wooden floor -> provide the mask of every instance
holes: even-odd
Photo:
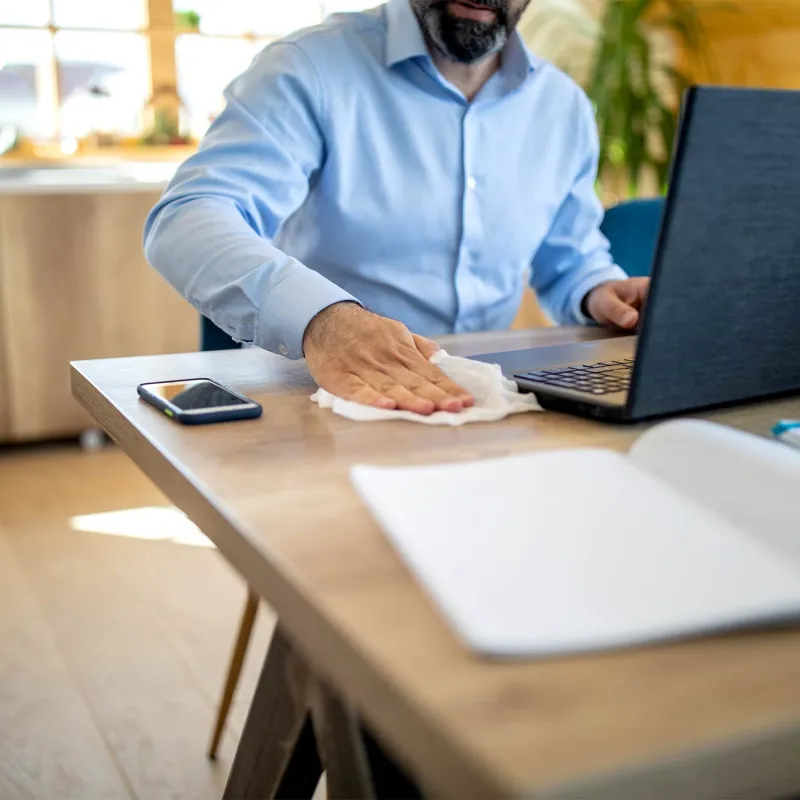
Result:
[[[45,449],[0,450],[0,800],[217,800],[222,791],[274,621],[266,608],[261,614],[218,763],[207,762],[205,752],[226,665],[245,595],[243,584],[213,549],[195,544],[200,537],[173,511],[146,510],[168,507],[166,500],[115,447],[90,455],[69,444]],[[169,535],[173,520],[181,542],[137,538]]]

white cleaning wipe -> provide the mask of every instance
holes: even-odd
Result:
[[[515,383],[503,376],[500,366],[449,355],[441,349],[431,359],[431,363],[437,366],[452,380],[471,394],[475,400],[475,405],[458,413],[439,411],[427,416],[401,410],[386,410],[339,398],[321,388],[310,398],[322,408],[330,408],[335,413],[355,421],[406,420],[423,424],[459,426],[472,422],[488,422],[500,420],[512,414],[542,410],[533,394],[522,394]]]

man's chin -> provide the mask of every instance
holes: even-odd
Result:
[[[479,47],[466,45],[461,43],[449,43],[444,46],[437,46],[441,53],[449,60],[459,63],[469,65],[478,63],[488,58],[498,52],[504,47],[506,40],[504,35],[500,34],[493,37],[483,45]]]
[[[429,40],[434,44],[439,52],[448,59],[459,63],[472,64],[484,59],[501,49],[507,40],[507,35],[504,27],[497,23],[483,23],[452,15],[448,10],[448,6],[443,4],[436,12],[434,17],[430,19],[430,25],[426,27]]]

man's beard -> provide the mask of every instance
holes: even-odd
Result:
[[[424,5],[418,12],[423,29],[430,42],[447,58],[453,61],[470,64],[502,49],[519,19],[509,19],[507,0],[471,0],[475,4],[479,4],[495,12],[495,20],[491,22],[483,22],[454,16],[449,12],[447,0],[432,0]]]

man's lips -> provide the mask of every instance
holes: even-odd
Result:
[[[454,16],[480,22],[489,23],[494,22],[496,18],[496,11],[480,4],[472,3],[467,0],[453,0],[447,4],[448,12]]]

